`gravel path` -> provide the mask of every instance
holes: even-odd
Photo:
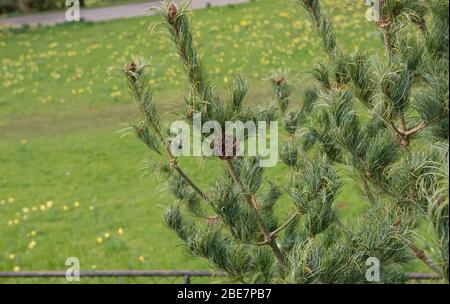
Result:
[[[93,8],[81,8],[80,14],[83,19],[87,21],[102,21],[115,19],[141,16],[145,15],[145,10],[159,1],[146,1],[148,2],[141,3],[118,5],[109,7]],[[19,26],[26,25],[34,26],[39,24],[42,25],[53,25],[65,22],[65,11],[58,11],[60,12],[42,13],[34,15],[22,16],[4,19],[0,19],[0,26],[3,25]],[[192,0],[192,8],[197,9],[206,7],[208,3],[214,6],[223,6],[229,4],[235,4],[247,2],[249,0]]]

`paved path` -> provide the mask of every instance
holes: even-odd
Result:
[[[154,0],[141,3],[127,4],[108,7],[94,8],[81,8],[80,17],[87,21],[101,21],[115,19],[141,16],[145,15],[145,10],[159,2]],[[65,11],[58,11],[60,12],[42,13],[34,15],[16,17],[4,19],[0,19],[0,25],[6,25],[17,26],[28,25],[32,26],[40,24],[41,25],[53,25],[66,22],[65,19]],[[229,4],[235,4],[247,2],[250,0],[192,0],[192,7],[195,9],[206,7],[208,3],[214,6],[221,6]]]

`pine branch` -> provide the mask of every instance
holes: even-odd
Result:
[[[336,54],[337,49],[335,36],[333,27],[330,21],[324,13],[321,7],[320,0],[297,0],[300,1],[309,13],[316,31],[317,31],[322,39],[325,49],[328,55],[333,59]]]
[[[409,144],[409,137],[413,136],[417,133],[442,119],[442,117],[439,117],[431,121],[427,122],[422,122],[417,125],[417,126],[410,129],[406,128],[406,124],[403,116],[400,121],[400,123],[399,128],[397,128],[392,121],[388,125],[398,134],[401,139],[401,142],[400,142],[402,146],[408,146]]]
[[[404,134],[405,136],[409,137],[414,135],[420,131],[437,122],[446,117],[447,117],[447,113],[443,113],[444,116],[442,117],[438,117],[433,120],[426,122],[422,122],[418,125],[417,126],[405,131]]]
[[[381,30],[382,31],[385,50],[388,58],[390,60],[392,56],[393,45],[391,37],[390,28],[391,30],[391,21],[387,19],[387,15],[386,17],[384,13],[384,8],[386,1],[387,0],[380,0],[380,19],[381,20],[377,21],[377,25]]]
[[[420,19],[415,22],[424,36],[427,36],[428,32],[428,31],[425,18],[421,17]]]
[[[438,266],[434,264],[434,262],[430,259],[429,259],[425,253],[425,251],[415,246],[412,242],[408,241],[405,242],[405,243],[416,258],[420,260],[437,274],[442,277],[443,276],[442,272]],[[400,228],[400,227],[402,220],[401,218],[398,218],[394,225],[399,232]]]
[[[401,146],[406,147],[410,146],[409,145],[409,140],[407,136],[406,135],[407,128],[405,118],[403,112],[400,116],[400,120],[399,127],[398,131],[403,134],[406,134],[403,136],[401,136],[400,141]]]
[[[421,130],[429,126],[430,123],[422,122],[417,126],[411,129],[404,132],[404,135],[409,137],[415,134]]]
[[[416,258],[420,260],[432,270],[441,277],[443,277],[443,275],[441,270],[432,260],[427,257],[424,251],[424,250],[417,248],[414,244],[410,243],[409,242],[408,246]]]
[[[199,188],[191,178],[189,178],[179,165],[177,161],[176,157],[174,157],[170,149],[170,145],[165,140],[158,126],[154,124],[152,124],[152,126],[155,131],[158,135],[159,138],[161,142],[165,143],[165,145],[170,164],[181,177],[190,185],[192,189],[198,193],[201,198],[205,201],[210,201],[208,196]]]
[[[403,131],[402,133],[399,129],[400,128],[397,128],[392,120],[389,120],[388,124],[388,128],[389,127],[393,130],[394,130],[395,133],[400,136],[404,136],[405,135]]]
[[[375,205],[376,203],[375,197],[374,196],[365,177],[363,177],[362,180],[363,188],[366,194],[369,199],[370,202]]]
[[[230,159],[225,159],[224,161],[228,171],[230,174],[233,180],[238,186],[242,192],[246,200],[248,205],[252,208],[257,216],[257,222],[260,229],[264,237],[265,241],[270,247],[274,253],[282,270],[285,271],[286,269],[286,262],[285,257],[283,253],[279,247],[274,237],[271,236],[260,217],[258,213],[259,206],[253,194],[250,193],[244,186],[235,167]]]
[[[171,36],[174,43],[183,62],[186,74],[193,87],[194,91],[204,104],[207,113],[209,108],[208,104],[211,102],[218,97],[214,94],[214,88],[209,80],[205,66],[195,46],[187,14],[190,6],[190,1],[184,1],[179,9],[173,1],[168,1],[166,9],[160,11],[168,32]]]
[[[137,135],[151,149],[159,153],[160,144],[164,145],[176,185],[172,187],[177,198],[199,206],[200,197],[210,203],[219,216],[204,216],[206,212],[202,205],[200,214],[209,220],[205,228],[182,216],[179,206],[166,215],[166,220],[184,242],[193,255],[206,258],[240,282],[268,282],[274,280],[296,283],[364,283],[364,264],[366,256],[374,256],[383,261],[384,273],[382,283],[401,282],[405,278],[397,268],[411,256],[408,250],[440,276],[442,272],[448,273],[448,252],[437,265],[409,241],[415,213],[403,213],[415,207],[426,208],[423,193],[434,187],[437,179],[430,178],[429,160],[434,160],[433,155],[422,149],[415,155],[415,144],[402,153],[400,146],[408,146],[411,137],[436,122],[436,137],[445,141],[442,130],[448,130],[448,122],[442,119],[444,112],[448,114],[448,70],[446,64],[448,60],[448,26],[439,6],[434,9],[439,20],[429,19],[419,0],[403,1],[381,0],[382,16],[377,24],[382,32],[388,64],[381,80],[374,77],[377,64],[362,51],[346,55],[337,46],[332,23],[321,8],[320,0],[296,0],[306,8],[321,39],[330,62],[316,66],[314,75],[321,88],[306,91],[302,106],[290,112],[289,104],[293,87],[284,72],[277,72],[271,78],[289,137],[280,154],[281,160],[296,170],[287,181],[287,191],[297,209],[280,225],[272,207],[282,192],[271,190],[269,196],[258,203],[256,196],[263,182],[263,170],[253,161],[234,157],[221,157],[228,173],[226,178],[217,182],[209,191],[210,197],[199,188],[180,167],[170,149],[170,141],[164,138],[161,126],[143,70],[143,66],[132,63],[127,67],[126,72],[133,95],[144,117],[134,125]],[[226,104],[216,92],[209,79],[202,59],[195,46],[187,14],[189,1],[183,1],[178,8],[172,0],[166,0],[160,11],[165,26],[182,60],[184,69],[191,85],[191,93],[186,100],[187,105],[186,118],[192,118],[193,111],[202,113],[202,119],[218,121],[221,125],[230,120],[255,120],[262,117],[252,109],[242,111],[242,104],[248,90],[247,80],[239,75],[234,79]],[[339,162],[353,170],[354,174],[361,177],[362,188],[372,205],[371,216],[363,216],[357,226],[346,229],[339,220],[337,209],[333,206],[341,186],[339,175],[330,165],[330,160]],[[304,138],[309,146],[320,143],[319,158],[310,162],[296,141],[300,125],[307,122],[307,118],[318,119],[320,126],[307,126],[309,138]],[[448,218],[448,209],[437,213],[446,219],[439,219],[438,238],[443,251],[448,247],[448,226],[442,228]],[[426,47],[421,46],[416,34],[408,36],[405,25],[412,22],[417,24],[425,36]],[[412,105],[423,121],[409,128],[407,121]],[[353,103],[357,100],[362,102],[371,118],[368,122]],[[318,115],[311,115],[316,101],[321,99],[326,108]],[[427,84],[430,88],[422,91],[419,97],[413,96]],[[431,22],[428,34],[424,17]],[[423,181],[418,181],[417,176],[428,175]],[[377,92],[380,88],[383,95],[378,99]],[[403,219],[406,225],[395,227]],[[385,201],[392,201],[391,205],[380,203]],[[222,225],[212,225],[219,219]],[[279,277],[273,275],[276,268]],[[263,117],[274,117],[270,113]]]
[[[300,212],[296,211],[285,223],[280,226],[275,230],[270,233],[270,237],[276,237],[280,232],[291,224],[300,214]]]
[[[201,198],[205,201],[210,201],[208,196],[191,180],[181,168],[178,164],[175,158],[172,157],[171,164],[180,176],[190,185],[192,189],[198,193]]]
[[[146,122],[149,124],[156,134],[160,141],[166,148],[168,160],[172,168],[191,186],[193,190],[197,192],[205,201],[209,201],[208,196],[194,183],[192,179],[188,177],[178,164],[176,159],[170,149],[170,144],[165,139],[160,129],[157,114],[152,102],[152,94],[148,87],[148,83],[146,80],[145,70],[148,66],[148,64],[142,60],[133,61],[125,67],[122,71],[127,78],[132,94],[142,113],[145,117]]]

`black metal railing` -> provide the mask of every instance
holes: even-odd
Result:
[[[148,283],[178,283],[191,284],[193,279],[202,283],[226,283],[227,275],[224,273],[205,270],[116,270],[108,270],[106,271],[79,271],[80,283]],[[22,272],[0,272],[0,283],[67,283],[65,271],[24,271]],[[412,281],[433,280],[442,280],[438,275],[419,273],[408,273],[408,279]],[[208,280],[200,280],[203,278]]]
[[[191,284],[193,279],[199,279],[203,278],[210,279],[203,282],[213,283],[213,279],[219,279],[219,282],[227,281],[220,279],[228,276],[224,273],[205,270],[116,270],[109,270],[105,271],[79,271],[80,282],[89,280],[95,283],[109,282],[130,283],[178,283]],[[66,271],[23,271],[19,272],[0,272],[0,283],[27,283],[31,281],[33,283],[45,283],[49,282],[56,283],[62,283],[66,281]],[[123,277],[126,280],[118,280]]]

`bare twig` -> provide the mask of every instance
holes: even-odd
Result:
[[[376,204],[376,202],[375,198],[373,194],[365,177],[362,177],[363,188],[370,202],[374,205]]]
[[[296,211],[284,224],[280,226],[275,230],[270,233],[271,238],[272,237],[276,237],[278,234],[279,233],[296,219],[300,214],[300,212]]]
[[[404,135],[409,137],[415,134],[421,130],[429,126],[429,123],[425,122],[422,122],[417,126],[411,129],[406,131],[404,134]]]
[[[397,129],[393,122],[389,122],[389,126],[396,132],[401,139],[401,143],[404,147],[409,145],[409,137],[413,136],[414,135],[420,131],[426,128],[432,124],[439,121],[442,117],[438,117],[434,119],[431,121],[426,122],[424,121],[419,124],[415,127],[409,129],[406,127],[406,123],[404,118],[403,116],[400,120],[400,125]]]

